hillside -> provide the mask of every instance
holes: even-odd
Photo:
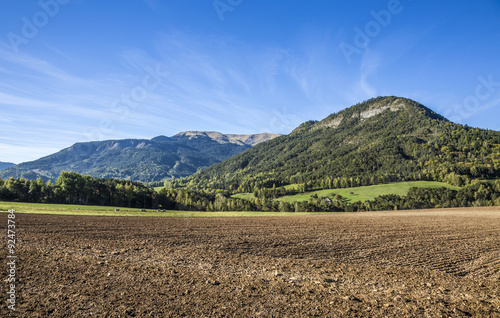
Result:
[[[196,184],[200,188],[226,189],[232,193],[253,191],[258,188],[286,185],[292,183],[302,183],[309,187],[330,188],[341,188],[399,181],[421,180],[442,181],[459,186],[466,184],[472,179],[500,179],[500,132],[468,127],[453,123],[419,103],[405,98],[391,96],[374,98],[331,115],[319,122],[309,121],[296,128],[292,133],[255,146],[251,149],[206,169],[176,184]]]
[[[184,137],[190,138],[190,139],[199,137],[200,136],[205,136],[211,138],[211,139],[223,144],[230,143],[241,145],[253,146],[263,142],[271,140],[281,135],[276,134],[265,133],[257,134],[249,134],[245,135],[231,134],[222,134],[218,132],[189,131],[180,133],[175,136],[179,138]]]
[[[452,123],[419,103],[399,97],[378,97],[353,106],[330,116],[319,122],[312,121],[302,124],[289,135],[275,138],[252,147],[238,143],[259,138],[231,137],[209,132],[189,132],[170,137],[161,136],[148,140],[125,140],[77,144],[58,153],[39,160],[37,169],[27,172],[36,176],[48,172],[55,167],[78,165],[83,169],[109,177],[137,180],[143,179],[150,180],[192,172],[196,166],[230,157],[233,152],[242,152],[183,179],[170,180],[164,189],[148,187],[141,183],[125,180],[94,178],[74,172],[63,172],[55,181],[16,179],[0,180],[0,201],[69,204],[86,204],[171,210],[230,211],[320,212],[406,210],[411,209],[465,207],[500,205],[500,132],[468,127]]]
[[[14,163],[4,162],[0,162],[0,170],[2,170],[15,165]]]
[[[23,177],[29,179],[34,179],[38,177],[55,180],[63,170],[77,172],[101,178],[114,178],[138,181],[158,181],[168,178],[176,178],[189,176],[199,170],[231,157],[249,148],[258,142],[271,139],[277,136],[272,134],[242,135],[226,135],[214,132],[184,132],[171,137],[159,136],[149,140],[143,139],[112,140],[96,142],[77,143],[56,153],[31,162],[23,163],[0,171],[0,178],[6,179],[12,177],[16,178]]]

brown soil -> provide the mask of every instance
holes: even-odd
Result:
[[[288,217],[238,218],[150,218],[34,215],[17,214],[17,310],[16,317],[256,317],[500,317],[500,208],[475,208],[422,211],[335,214]],[[1,290],[6,300],[6,266],[4,261]],[[8,316],[12,312],[2,305],[0,316]],[[6,260],[5,243],[0,256]],[[5,214],[2,223],[7,224]]]

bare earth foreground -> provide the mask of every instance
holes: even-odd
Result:
[[[305,317],[309,316],[330,317],[500,317],[500,208],[485,208],[366,213],[353,213],[284,217],[226,218],[153,218],[70,216],[16,214],[17,254],[19,258],[16,270],[17,317],[179,317],[256,317]],[[7,268],[5,261],[2,272],[2,294],[4,298],[0,316],[7,317],[12,313],[6,308]],[[6,245],[2,244],[1,258],[6,261]],[[7,228],[7,215],[2,213],[3,225]]]

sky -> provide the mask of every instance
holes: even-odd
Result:
[[[410,98],[421,103],[457,123],[500,131],[500,0],[454,1],[393,0],[353,1],[319,0],[315,1],[223,0],[141,0],[119,1],[78,0],[4,1],[0,15],[0,161],[19,163],[34,160],[58,151],[77,142],[133,138],[152,138],[159,135],[171,136],[183,131],[194,130],[244,134],[265,132],[286,134],[306,120],[320,120],[331,114],[373,97],[392,95]]]

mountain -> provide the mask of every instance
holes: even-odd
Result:
[[[345,109],[322,120],[305,122],[289,134],[258,145],[227,160],[214,165],[178,182],[178,185],[195,184],[202,188],[224,189],[233,192],[251,192],[258,188],[298,183],[325,188],[355,186],[410,180],[435,180],[461,185],[473,179],[500,179],[500,132],[468,127],[453,123],[419,103],[405,98],[389,96],[374,98]]]
[[[114,178],[138,181],[158,181],[168,178],[178,178],[188,176],[199,170],[231,157],[263,141],[269,140],[278,136],[274,134],[236,135],[226,135],[216,132],[183,132],[171,137],[159,136],[150,140],[141,139],[112,140],[93,142],[77,143],[56,153],[31,162],[23,163],[0,171],[0,178],[6,179],[11,177],[18,178],[34,179],[38,177],[55,180],[63,170],[82,173],[101,178]]]
[[[14,163],[4,162],[0,162],[0,170],[2,170],[15,165]]]
[[[218,132],[189,131],[185,132],[181,132],[174,137],[180,138],[185,137],[190,138],[197,138],[200,136],[204,136],[223,144],[230,143],[241,145],[253,146],[262,142],[268,141],[277,137],[281,135],[268,133],[254,134],[243,135],[233,134],[222,134]]]

